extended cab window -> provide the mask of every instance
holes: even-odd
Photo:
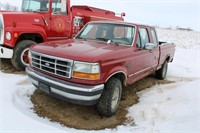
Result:
[[[149,39],[148,33],[146,28],[140,28],[139,31],[139,36],[141,44],[141,47],[139,48],[145,48],[146,43],[149,43],[150,42]]]
[[[158,45],[156,33],[154,29],[151,29],[151,31],[153,42],[157,47]]]
[[[136,45],[137,48],[141,48],[141,44],[140,35],[138,34]]]

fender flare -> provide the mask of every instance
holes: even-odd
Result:
[[[119,73],[122,73],[125,77],[124,83],[122,84],[126,85],[127,79],[128,79],[127,74],[126,68],[125,70],[123,67],[115,67],[115,68],[109,71],[108,74],[107,76],[106,74],[106,77],[105,82],[106,82],[113,76]]]
[[[13,43],[11,43],[15,46],[16,43],[20,36],[24,34],[37,34],[41,35],[41,38],[42,36],[44,42],[47,41],[47,37],[46,32],[44,29],[39,26],[33,26],[33,25],[30,27],[25,26],[27,27],[17,27],[15,28],[11,27],[7,27],[5,31],[8,31],[14,34],[14,33],[18,33],[18,35],[16,39],[13,35],[14,40],[13,38]]]

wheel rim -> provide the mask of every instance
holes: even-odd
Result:
[[[29,62],[28,56],[29,48],[26,48],[23,52],[22,50],[21,59],[22,63],[27,66]]]
[[[114,92],[112,98],[111,106],[112,110],[115,110],[117,108],[119,99],[120,91],[119,87],[116,87],[114,90]]]

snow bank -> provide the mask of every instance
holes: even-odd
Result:
[[[159,28],[156,28],[157,33],[159,41],[164,41],[173,43],[177,46],[183,48],[191,49],[192,48],[199,48],[200,44],[200,33],[198,32],[192,31],[176,30],[171,30]]]
[[[168,85],[158,85],[144,91],[139,92],[138,94],[140,98],[138,104],[128,109],[129,113],[127,117],[135,118],[134,119],[139,129],[143,129],[147,133],[153,133],[157,131],[162,132],[170,132],[168,133],[177,132],[185,132],[183,133],[193,132],[198,133],[199,123],[198,123],[200,114],[199,109],[197,105],[199,105],[199,90],[198,88],[200,79],[193,81],[183,81],[179,83],[176,83]]]
[[[61,127],[60,125],[49,122],[49,120],[40,118],[32,111],[33,105],[30,100],[30,95],[32,95],[35,89],[35,87],[30,83],[27,76],[23,75],[7,74],[0,72],[1,86],[1,112],[1,116],[2,124],[0,125],[1,133],[8,132],[31,132],[52,131],[57,131],[59,130],[55,127]]]

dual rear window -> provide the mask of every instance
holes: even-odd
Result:
[[[139,28],[139,33],[136,44],[137,48],[139,48],[144,49],[146,44],[146,43],[150,43],[150,39],[148,34],[148,30],[145,28]],[[156,33],[154,29],[149,30],[152,32],[150,33],[152,36],[153,42],[156,46],[158,44],[157,41]]]

